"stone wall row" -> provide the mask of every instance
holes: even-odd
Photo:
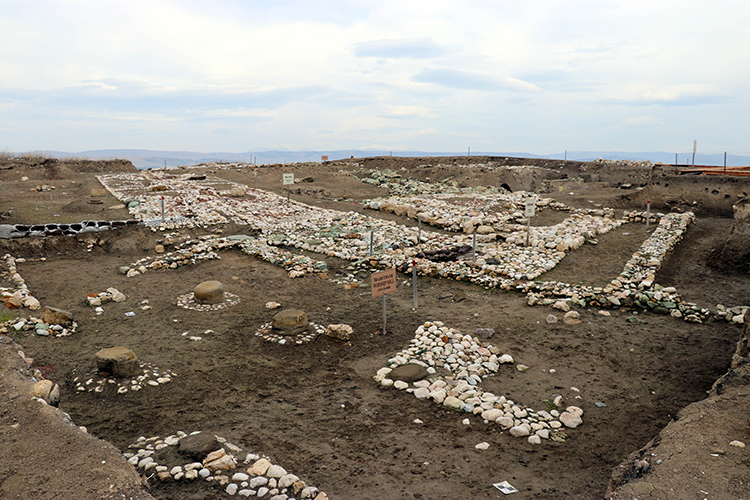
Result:
[[[78,223],[63,224],[55,223],[27,225],[28,224],[0,224],[0,238],[5,239],[14,238],[37,237],[44,237],[60,235],[66,236],[98,231],[109,230],[127,226],[139,224],[143,222],[135,219],[128,220],[102,221],[93,221],[89,220]]]

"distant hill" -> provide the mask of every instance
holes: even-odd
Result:
[[[322,151],[251,151],[239,153],[142,150],[138,149],[109,149],[84,151],[73,153],[57,151],[42,151],[42,153],[58,158],[79,157],[93,159],[128,159],[139,169],[187,166],[212,162],[240,162],[261,164],[276,163],[289,163],[313,161],[321,161],[321,156],[328,156],[329,161],[353,157],[357,158],[389,155],[406,157],[429,156],[465,156],[469,151],[453,152],[396,151],[362,149]],[[471,151],[471,156],[499,156],[529,158],[562,159],[581,161],[591,161],[601,158],[615,160],[650,161],[656,163],[675,164],[675,154],[666,152],[623,152],[601,151],[571,151],[546,155],[538,155],[521,152],[501,152]],[[724,154],[696,154],[695,165],[724,165]],[[750,166],[750,156],[727,155],[727,166]],[[676,159],[678,164],[692,164],[692,154],[682,152]]]

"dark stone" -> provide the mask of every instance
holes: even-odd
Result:
[[[219,449],[221,445],[214,434],[200,432],[202,433],[190,435],[180,439],[178,443],[178,449],[181,454],[197,462],[202,462],[208,454]]]
[[[652,312],[656,314],[666,315],[670,314],[670,312],[666,307],[660,306],[658,306],[654,308]]]
[[[388,375],[388,378],[395,380],[400,380],[404,382],[410,383],[427,378],[429,374],[423,366],[411,363],[406,364],[395,367]]]
[[[479,336],[483,337],[484,338],[491,338],[495,333],[494,329],[492,328],[477,328],[474,333]]]

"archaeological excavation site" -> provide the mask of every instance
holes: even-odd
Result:
[[[216,163],[139,171],[127,160],[104,161],[5,156],[0,167],[0,499],[183,500],[244,498],[269,500],[534,499],[750,499],[750,177],[721,172],[681,171],[673,165],[603,160],[588,162],[500,157],[380,157],[288,164]]]

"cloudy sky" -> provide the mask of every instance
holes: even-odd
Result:
[[[549,154],[572,150],[688,152],[697,138],[700,152],[750,152],[750,3],[745,0],[474,0],[465,2],[442,0],[273,0],[199,0],[0,0],[0,151],[60,150],[69,152],[121,148],[238,152],[269,149],[333,150],[351,148],[445,152],[482,151]]]

